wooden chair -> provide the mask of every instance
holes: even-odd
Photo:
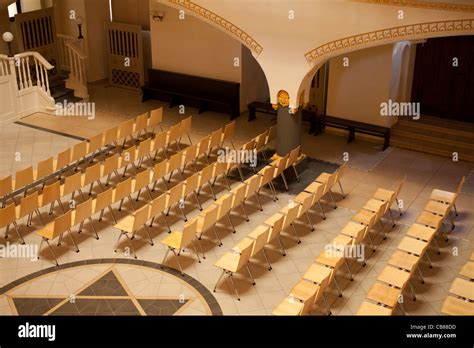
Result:
[[[323,173],[314,181],[316,182],[324,185],[324,189],[323,196],[324,196],[329,193],[331,201],[332,201],[334,209],[337,209],[337,205],[332,194],[332,188],[335,184],[337,179],[338,174],[337,171],[331,174]]]
[[[119,244],[122,237],[125,236],[129,242],[130,249],[135,259],[137,258],[136,254],[134,250],[131,242],[134,238],[139,229],[143,227],[147,233],[151,246],[155,245],[150,234],[146,223],[149,219],[149,211],[150,207],[149,205],[145,205],[132,214],[127,216],[113,226],[121,231],[114,248],[114,252],[116,252]],[[128,235],[131,234],[131,236]]]
[[[304,191],[313,195],[313,199],[312,206],[313,206],[317,203],[319,207],[321,214],[322,219],[326,221],[326,216],[323,208],[321,204],[321,200],[324,195],[325,188],[325,184],[320,183],[316,182],[313,182],[305,188]]]
[[[316,283],[307,280],[303,278],[299,280],[295,286],[291,290],[289,296],[291,298],[296,299],[303,303],[303,306],[300,315],[308,315],[316,301],[321,297],[324,291],[320,285]]]
[[[270,233],[269,233],[268,237],[267,244],[269,244],[276,239],[279,243],[281,250],[283,256],[286,256],[286,252],[282,243],[280,236],[280,234],[283,228],[283,226],[285,215],[278,213],[276,213],[271,217],[263,223],[271,227]]]
[[[16,215],[16,219],[17,221],[26,216],[28,216],[27,222],[27,226],[32,226],[32,221],[33,213],[35,213],[39,218],[43,226],[45,225],[40,212],[38,208],[38,192],[36,191],[27,196],[22,198],[19,205],[15,207]]]
[[[456,216],[458,216],[458,213],[456,205],[456,201],[460,193],[465,182],[466,177],[464,175],[461,179],[456,191],[457,192],[442,191],[444,190],[434,189],[430,195],[430,199],[448,204],[452,204],[453,207],[455,211]]]
[[[223,148],[226,141],[230,141],[232,147],[235,151],[235,146],[232,140],[234,136],[236,125],[236,121],[233,121],[225,125],[224,129],[221,136],[221,142],[219,146],[221,148]]]
[[[257,171],[257,164],[258,166],[255,145],[255,141],[253,138],[252,140],[248,142],[241,146],[240,150],[242,154],[248,154],[252,153],[254,154],[253,158],[255,159],[255,162],[253,162],[247,163],[255,174]],[[238,158],[237,161],[237,167],[242,181],[244,181],[244,178],[242,170],[242,165],[244,162],[244,160],[251,160],[251,158]]]
[[[268,266],[268,270],[271,271],[272,267],[265,250],[265,246],[268,241],[268,237],[271,229],[270,226],[261,225],[248,234],[247,238],[255,240],[250,257],[252,258],[261,252],[263,254]]]
[[[213,172],[212,175],[213,179],[212,186],[214,186],[220,176],[223,178],[227,188],[230,192],[231,188],[227,179],[227,163],[223,162],[216,162],[212,164],[213,168]]]
[[[133,142],[134,140],[133,136],[134,130],[135,121],[134,119],[130,119],[121,123],[118,127],[118,140],[123,139],[122,149],[124,149],[128,137],[130,137]]]
[[[146,133],[146,129],[148,124],[149,114],[150,113],[146,112],[136,117],[135,120],[133,131],[136,135],[137,142],[140,138],[143,131]]]
[[[170,183],[173,175],[175,171],[179,174],[181,182],[183,178],[181,170],[181,165],[183,157],[183,154],[180,152],[177,153],[171,156],[167,163],[166,170],[167,173],[169,174],[168,183]]]
[[[210,135],[206,136],[207,137],[202,138],[198,144],[198,151],[196,157],[196,162],[197,164],[199,160],[202,156],[208,166],[210,164],[209,160],[207,156],[208,150],[209,152],[209,147]]]
[[[275,188],[272,181],[273,181],[276,170],[274,167],[266,166],[268,167],[263,168],[258,174],[260,177],[259,187],[258,194],[260,194],[261,189],[266,186],[268,186],[272,194],[272,197],[274,202],[278,201],[278,199]]]
[[[260,175],[254,175],[245,181],[244,184],[246,184],[246,190],[244,203],[242,205],[243,207],[248,200],[248,199],[252,197],[254,195],[260,208],[260,211],[263,211],[263,207],[259,199],[260,185],[262,178]]]
[[[410,282],[411,273],[389,265],[387,265],[380,273],[377,279],[379,282],[387,284],[393,288],[398,288],[402,293],[408,284],[413,297],[413,301],[416,301],[416,296],[413,288]]]
[[[33,168],[34,167],[30,166],[26,168],[16,172],[15,177],[14,186],[14,190],[18,190],[23,189],[24,195],[25,197],[28,193],[28,189],[27,186],[32,184],[34,180]]]
[[[110,188],[98,194],[96,199],[94,200],[93,201],[93,210],[94,214],[98,213],[100,210],[100,215],[98,221],[102,221],[103,216],[106,208],[107,209],[108,208],[110,212],[113,219],[114,223],[117,223],[112,207],[111,207],[113,203],[113,198],[115,190],[112,188]]]
[[[230,217],[230,212],[232,208],[233,194],[231,193],[226,193],[217,200],[214,204],[218,206],[218,212],[217,216],[216,223],[220,221],[225,217],[226,217],[232,228],[233,233],[236,233],[236,230],[231,218]]]
[[[81,177],[81,183],[82,187],[84,187],[88,185],[90,185],[89,190],[89,196],[92,195],[93,187],[96,182],[103,192],[104,188],[101,182],[101,163],[97,163],[93,165],[86,168],[85,174]]]
[[[198,222],[197,225],[197,229],[198,239],[201,240],[204,233],[211,229],[212,229],[218,241],[218,245],[219,247],[223,245],[215,227],[216,221],[217,223],[218,211],[219,207],[216,205],[211,205],[200,213],[200,214],[197,218]]]
[[[210,136],[209,141],[208,149],[207,158],[210,158],[211,154],[214,149],[218,149],[220,148],[222,133],[223,133],[221,128],[217,130],[213,131]]]
[[[185,213],[183,209],[184,203],[184,193],[185,191],[184,182],[180,182],[169,190],[167,193],[167,199],[166,203],[167,211],[166,216],[168,216],[170,212],[172,207],[176,204],[177,204],[179,208],[185,222],[187,221],[187,218]]]
[[[38,198],[38,207],[41,208],[50,203],[49,215],[52,215],[54,207],[55,202],[58,202],[61,209],[64,214],[65,210],[60,199],[61,196],[60,191],[60,183],[61,182],[57,181],[53,183],[45,186],[41,194]]]
[[[5,226],[5,239],[9,238],[8,237],[9,227],[12,223],[15,228],[16,232],[18,236],[21,241],[21,244],[25,244],[25,242],[21,234],[20,233],[16,220],[16,216],[15,203],[12,203],[3,208],[0,208],[0,228],[4,228]]]
[[[301,240],[294,225],[294,223],[297,218],[299,209],[300,209],[300,205],[296,204],[292,203],[294,204],[290,204],[287,208],[282,209],[284,217],[283,228],[282,226],[282,231],[286,230],[287,228],[291,226],[294,234],[296,238],[298,244],[301,244]]]
[[[234,194],[233,196],[232,205],[232,209],[235,209],[239,207],[242,211],[244,215],[247,222],[249,222],[249,217],[245,209],[244,204],[246,196],[247,186],[245,183],[240,183],[238,186],[233,189]]]
[[[268,130],[267,130],[256,137],[254,143],[255,141],[255,149],[257,156],[260,152],[261,153],[264,160],[267,161],[267,158],[265,154],[265,145],[268,132]]]
[[[75,173],[75,174],[65,177],[64,183],[60,188],[60,196],[63,197],[70,195],[71,195],[70,200],[71,201],[73,201],[76,192],[79,192],[83,201],[85,201],[85,199],[81,189],[83,187],[81,183],[81,178],[82,174],[79,172]]]
[[[268,149],[270,143],[274,141],[277,137],[277,127],[276,125],[269,128],[265,143],[266,150],[267,149]]]
[[[165,214],[167,198],[167,193],[165,193],[152,200],[150,207],[149,217],[151,220],[149,227],[152,227],[154,222],[158,215],[162,216],[168,228],[168,232],[171,233],[171,229],[169,224],[166,218],[166,214]]]
[[[87,149],[88,145],[87,141],[83,141],[77,144],[76,144],[72,147],[71,158],[71,163],[76,165],[75,166],[75,171],[77,171],[81,160],[84,159],[87,154]]]
[[[315,302],[317,302],[319,298],[322,298],[326,308],[328,316],[332,314],[329,304],[325,295],[325,291],[329,284],[331,277],[331,270],[319,264],[313,263],[308,269],[303,276],[302,279],[304,279],[318,285],[319,289],[317,297],[315,298]]]
[[[298,173],[296,167],[296,162],[297,162],[300,155],[300,150],[301,146],[299,146],[294,149],[290,151],[288,158],[287,167],[288,168],[291,166],[293,169],[294,170],[297,181],[298,182],[300,181]]]
[[[100,151],[104,146],[104,133],[100,133],[90,138],[89,139],[87,147],[87,153],[90,154],[90,161],[89,163],[93,161],[95,157],[97,152],[101,152]]]
[[[122,206],[125,199],[127,197],[134,211],[135,207],[131,196],[132,192],[132,179],[131,177],[119,183],[118,183],[113,191],[113,195],[112,202],[115,203],[119,201],[120,201],[119,208],[118,210],[121,211],[122,210]]]
[[[88,219],[97,241],[99,238],[92,219],[93,211],[93,199],[89,198],[88,200],[81,203],[76,206],[74,210],[72,210],[72,227],[79,225],[78,234],[82,232],[84,226],[84,222]]]
[[[108,176],[107,177],[105,184],[105,186],[109,186],[110,179],[112,178],[112,174],[114,174],[116,178],[117,177],[119,176],[118,172],[120,159],[120,155],[118,153],[106,158],[102,166],[101,167],[100,177]]]
[[[163,108],[162,107],[155,109],[151,110],[149,119],[148,120],[148,127],[152,128],[152,133],[156,132],[155,131],[155,126],[159,126],[161,131],[163,132],[163,129],[161,123],[162,123],[163,115]]]
[[[383,238],[384,240],[387,238],[386,234],[385,229],[381,220],[382,216],[384,215],[388,208],[388,202],[384,202],[380,207],[379,205],[379,210],[375,212],[363,209],[353,216],[352,220],[360,223],[366,226],[370,225],[371,221],[374,221],[374,224],[379,223],[381,227],[384,234]],[[375,245],[370,235],[370,230],[367,234],[373,247],[374,252],[375,250]],[[371,219],[374,217],[374,220]]]
[[[58,154],[57,159],[55,162],[55,171],[58,171],[58,179],[60,179],[67,166],[69,166],[71,162],[71,158],[72,154],[71,152],[71,148],[69,148],[59,153]]]
[[[136,157],[138,161],[138,168],[141,168],[147,157],[149,157],[151,153],[151,138],[148,138],[148,139],[141,141],[138,146],[137,151]]]
[[[174,143],[177,145],[179,151],[181,150],[179,142],[180,136],[180,127],[181,129],[180,123],[178,123],[170,128],[167,133],[167,139],[166,141],[167,145],[167,149],[169,149],[170,145]]]
[[[358,311],[356,315],[371,316],[390,316],[393,314],[394,310],[393,308],[388,308],[381,305],[375,304],[371,302],[365,301],[364,301]]]
[[[197,195],[198,186],[200,177],[199,173],[197,173],[187,178],[184,183],[184,194],[183,196],[184,204],[190,195],[194,196],[198,204],[198,206],[201,212],[203,210],[202,206]]]
[[[54,161],[53,157],[51,157],[47,159],[39,162],[36,170],[34,173],[34,180],[37,181],[42,184],[43,189],[46,183],[46,178],[54,173]]]
[[[181,121],[180,126],[180,136],[178,141],[181,142],[182,137],[185,133],[186,134],[189,141],[190,145],[192,145],[192,141],[190,136],[192,125],[192,116],[189,116]]]
[[[110,145],[117,146],[117,142],[119,139],[119,126],[115,126],[105,131],[104,138],[104,145]]]
[[[216,292],[217,287],[221,281],[224,275],[228,275],[228,277],[233,285],[236,296],[238,301],[240,301],[240,296],[236,286],[233,279],[235,273],[239,272],[245,267],[251,279],[252,285],[256,285],[253,277],[248,266],[248,263],[250,259],[255,242],[255,240],[247,238],[244,238],[232,251],[225,254],[214,264],[217,267],[222,269],[222,272],[215,286],[213,291]]]
[[[135,174],[137,173],[137,168],[135,164],[136,158],[137,150],[136,146],[134,146],[122,151],[122,152],[119,159],[119,168],[123,168],[123,172],[122,177],[125,177],[128,167],[131,165],[133,169]]]
[[[199,195],[206,184],[210,189],[214,200],[218,200],[214,192],[212,185],[213,174],[214,170],[214,166],[212,164],[203,168],[200,172],[199,185],[198,183],[199,188],[197,194]]]
[[[274,180],[275,179],[280,176],[283,180],[286,191],[290,190],[289,189],[288,183],[285,175],[284,172],[287,168],[288,159],[288,155],[285,155],[285,156],[277,160],[275,164],[273,165],[275,169],[275,171],[273,175]],[[276,194],[276,189],[275,192]]]
[[[166,183],[167,179],[166,181],[165,175],[167,174],[166,168],[167,170],[168,163],[167,161],[163,161],[156,164],[155,165],[153,169],[153,183],[152,192],[154,192],[158,183],[161,179],[164,185],[166,190],[168,190],[168,187]]]
[[[301,193],[297,195],[294,199],[294,203],[299,205],[299,207],[297,215],[297,219],[299,219],[304,215],[305,215],[307,219],[310,226],[310,230],[313,231],[315,230],[314,225],[310,217],[309,212],[309,211],[312,206],[312,205],[314,198],[312,194],[305,192],[301,192]],[[282,209],[287,210],[288,210],[290,206],[287,206]]]
[[[13,190],[13,183],[12,176],[10,175],[1,179],[0,180],[0,196],[2,200],[2,204],[1,208],[4,208],[9,198],[13,198],[12,194]]]
[[[199,263],[201,263],[200,257],[195,245],[196,240],[197,226],[197,220],[195,219],[184,225],[183,232],[173,232],[168,236],[164,239],[159,242],[168,248],[163,258],[162,265],[165,265],[169,251],[170,251],[175,255],[180,272],[183,277],[184,275],[183,271],[179,258],[182,251],[189,246],[191,246],[194,252],[197,257]],[[201,251],[204,260],[206,258],[201,249]]]
[[[149,168],[137,174],[133,180],[132,178],[132,192],[137,192],[136,201],[139,201],[139,198],[141,193],[143,189],[145,189],[151,201],[153,198],[151,192],[148,185],[149,185],[153,177],[153,173],[151,172],[151,168]]]
[[[167,145],[167,133],[165,132],[160,132],[162,133],[157,133],[153,139],[151,145],[151,150],[152,154],[154,151],[153,161],[156,161],[156,159],[160,153],[160,151],[163,151],[167,160],[169,157],[167,153],[168,146]]]
[[[198,156],[198,144],[193,144],[184,150],[184,154],[182,157],[181,170],[181,174],[184,174],[186,167],[190,164],[192,164],[195,173],[199,172],[198,171],[196,165],[196,159]]]
[[[406,180],[406,175],[400,182],[397,186],[396,190],[388,190],[380,188],[376,190],[376,191],[373,196],[373,198],[384,202],[389,202],[389,209],[392,205],[392,204],[396,202],[398,207],[400,216],[404,215],[403,214],[400,203],[398,199],[399,194]],[[390,209],[390,215],[392,215]],[[392,219],[393,221],[393,216]]]
[[[75,246],[77,252],[79,252],[79,249],[72,235],[71,229],[72,225],[72,213],[70,209],[69,211],[65,213],[57,218],[51,223],[36,233],[43,238],[42,239],[39,248],[40,251],[44,242],[48,245],[48,246],[55,260],[56,266],[59,266],[59,264],[54,252],[54,251],[49,242],[59,237],[60,240],[57,246],[61,246],[61,241],[62,235],[66,232]],[[39,260],[39,253],[38,258]]]

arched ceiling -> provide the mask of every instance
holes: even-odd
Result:
[[[152,0],[160,2],[182,10],[224,31],[250,48],[267,76],[272,102],[276,103],[278,90],[285,90],[289,93],[291,106],[297,107],[299,103],[299,96],[309,82],[313,73],[329,58],[363,48],[405,40],[418,39],[440,36],[474,34],[474,6],[470,1],[370,0],[321,0],[315,1],[297,0]]]

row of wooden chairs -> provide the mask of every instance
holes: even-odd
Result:
[[[273,269],[266,254],[265,247],[275,241],[278,241],[283,255],[287,255],[281,240],[281,233],[291,227],[298,243],[302,243],[294,224],[297,220],[306,217],[309,224],[309,228],[314,232],[314,227],[309,214],[310,209],[321,199],[323,195],[331,190],[332,186],[326,190],[326,184],[319,184],[319,189],[313,192],[304,191],[297,195],[290,203],[268,219],[237,244],[231,251],[223,255],[214,265],[222,269],[222,272],[214,288],[215,292],[223,277],[227,275],[232,284],[238,300],[240,299],[238,291],[233,280],[234,274],[240,272],[245,266],[254,286],[255,281],[248,265],[251,259],[261,252],[264,256],[268,266],[268,270]],[[273,168],[273,177],[275,178],[283,173],[280,163],[286,163],[283,168],[287,169],[294,164],[287,159],[300,147],[290,152],[290,156],[285,156],[287,160],[278,160],[271,164],[269,168]],[[334,173],[329,175],[332,185],[336,184],[334,178],[341,178],[345,169],[345,164]],[[261,184],[266,183],[263,179],[268,169],[263,169],[262,178]]]
[[[455,315],[459,316],[463,315],[472,316],[474,315],[474,252],[470,254],[470,258],[466,264],[462,268],[459,273],[459,277],[454,280],[449,290],[449,294],[442,305],[441,312],[448,315]]]
[[[103,192],[104,189],[100,178],[107,177],[106,184],[108,187],[112,174],[118,175],[118,171],[123,168],[123,177],[125,176],[128,166],[131,165],[137,170],[135,163],[137,160],[141,162],[143,158],[150,155],[150,152],[156,150],[157,146],[151,146],[151,141],[150,138],[140,143],[138,147],[133,146],[119,154],[115,154],[105,159],[103,165],[99,162],[92,165],[86,168],[85,173],[79,172],[64,178],[64,184],[57,180],[50,184],[44,186],[41,194],[35,191],[29,195],[24,197],[20,200],[20,204],[15,207],[15,201],[5,208],[0,208],[0,228],[5,227],[7,236],[9,226],[13,224],[22,242],[24,242],[18,229],[17,221],[28,215],[27,225],[31,224],[33,212],[38,215],[43,226],[44,222],[38,209],[50,204],[50,208],[49,213],[52,214],[55,203],[58,203],[64,214],[65,211],[60,198],[71,195],[69,201],[74,201],[74,194],[79,193],[84,201],[83,187],[89,186],[89,197],[92,193],[93,187],[96,182]],[[155,183],[162,177],[167,174],[171,176],[176,169],[180,167],[189,157],[187,150],[172,156],[169,162],[161,162],[155,166],[154,177],[156,178]],[[203,139],[201,147],[203,151],[207,151],[208,141]],[[164,132],[162,133],[169,136],[170,132]],[[167,146],[165,142],[162,147]]]
[[[173,155],[169,159],[156,164],[153,169],[149,168],[129,178],[118,183],[115,188],[111,188],[98,194],[96,199],[92,200],[92,208],[88,216],[90,217],[100,211],[99,221],[101,222],[105,209],[109,209],[115,223],[118,224],[112,209],[112,205],[119,202],[119,212],[124,202],[127,197],[135,211],[132,195],[136,193],[138,199],[142,190],[146,190],[152,200],[152,196],[148,185],[153,184],[153,190],[155,190],[157,183],[161,180],[166,185],[166,176],[170,175],[169,181],[175,171],[181,174],[181,166],[186,167],[187,163],[185,160],[192,162],[196,160],[195,156],[191,158],[187,155],[189,148],[203,148],[207,150],[209,142],[206,136],[201,142],[191,146]],[[62,223],[61,216],[55,220],[38,233],[49,246],[49,240],[56,238],[66,232]],[[205,175],[212,175],[217,172],[221,175],[227,173],[227,167],[225,162],[216,168],[210,165],[211,170],[205,171]],[[167,201],[168,206],[171,207],[170,202],[176,203],[174,197],[179,194],[180,188],[175,186],[171,189],[172,199]],[[92,218],[91,223],[97,238],[98,236],[92,223]],[[115,171],[120,167],[120,161]],[[201,179],[201,183],[205,178],[204,175]],[[215,177],[209,177],[209,181]],[[83,206],[78,205],[76,209]],[[75,226],[71,224],[68,228]],[[83,225],[81,220],[81,230]],[[81,217],[85,214],[79,214]],[[134,161],[137,158],[133,157]]]
[[[51,157],[38,163],[36,170],[31,166],[16,172],[14,181],[11,175],[0,180],[0,197],[2,201],[2,207],[4,207],[9,199],[16,200],[12,192],[22,190],[25,197],[28,192],[28,187],[36,183],[43,187],[46,183],[46,178],[56,172],[59,172],[59,178],[65,169],[70,166],[74,166],[76,170],[81,160],[85,159],[87,156],[91,156],[90,161],[92,161],[95,154],[107,146],[115,143],[121,139],[125,140],[129,137],[136,135],[138,140],[139,135],[149,127],[153,128],[162,123],[162,107],[151,111],[150,116],[146,113],[135,118],[124,122],[117,126],[98,134],[86,141],[81,142],[59,153],[56,159]]]
[[[359,213],[355,214],[352,218],[343,228],[338,236],[336,236],[323,252],[315,258],[314,262],[290,292],[289,296],[282,301],[272,312],[275,315],[308,315],[314,304],[322,299],[328,315],[332,313],[325,294],[327,288],[333,281],[340,297],[342,297],[342,291],[337,281],[336,274],[344,263],[352,281],[353,277],[344,248],[353,248],[357,245],[361,245],[368,237],[373,248],[375,247],[371,238],[370,233],[376,223],[380,222],[382,217],[396,200],[403,184],[403,180],[394,191],[378,189],[371,200],[364,207]],[[324,174],[328,182],[335,184],[334,180]],[[377,206],[376,211],[366,210],[369,203],[372,209]],[[379,194],[385,193],[383,197]],[[360,219],[363,215],[364,220]]]
[[[420,266],[421,261],[425,256],[430,268],[432,268],[432,263],[428,253],[428,248],[434,241],[438,255],[441,252],[436,239],[437,232],[442,232],[444,220],[451,218],[454,227],[454,218],[450,217],[453,207],[460,192],[464,179],[463,177],[451,202],[449,203],[431,199],[432,195],[443,191],[438,190],[434,190],[422,213],[417,217],[416,221],[408,230],[405,237],[401,240],[396,250],[391,256],[386,267],[380,273],[375,284],[370,289],[364,302],[359,309],[358,314],[363,315],[393,315],[399,303],[402,314],[406,314],[403,304],[403,293],[406,288],[410,288],[413,300],[416,301],[416,295],[413,287],[411,283],[413,277],[417,272],[423,285],[425,282]]]

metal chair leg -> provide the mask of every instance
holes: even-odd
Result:
[[[282,253],[283,256],[286,256],[286,251],[283,246],[283,244],[281,240],[280,236],[278,236],[277,239],[280,245],[280,246]]]
[[[314,231],[315,229],[310,217],[308,212],[305,213],[305,214],[309,223],[311,227],[311,231]]]
[[[252,282],[252,286],[253,284],[255,287],[256,283],[251,273],[248,263],[246,263],[246,268],[248,272]]]
[[[226,272],[225,270],[222,270],[222,272],[219,277],[217,281],[213,290],[213,292],[216,292],[217,287],[222,279]]]
[[[323,220],[326,220],[326,216],[320,201],[318,199],[318,204],[321,211],[322,216]]]
[[[271,271],[272,269],[272,267],[267,255],[265,250],[263,247],[262,252],[263,250],[263,254],[268,265],[268,270]]]
[[[237,297],[237,300],[240,301],[240,299],[238,291],[236,286],[235,285],[233,278],[233,274],[231,273],[230,272],[229,278],[231,282]]]
[[[289,224],[291,225],[294,233],[297,238],[297,243],[300,244],[301,244],[301,240],[299,236],[293,223]]]

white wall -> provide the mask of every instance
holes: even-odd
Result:
[[[395,120],[391,117],[384,117],[380,115],[380,104],[387,101],[389,97],[389,90],[392,73],[392,61],[393,45],[387,45],[358,51],[342,56],[336,57],[330,60],[330,64],[327,107],[327,114],[333,116],[373,124],[384,126],[391,126]],[[343,57],[349,58],[349,67],[343,67]]]
[[[241,111],[246,110],[248,104],[254,101],[266,102],[269,97],[269,91],[267,81],[264,73],[259,64],[253,56],[248,48],[242,45],[242,53],[241,86]]]

